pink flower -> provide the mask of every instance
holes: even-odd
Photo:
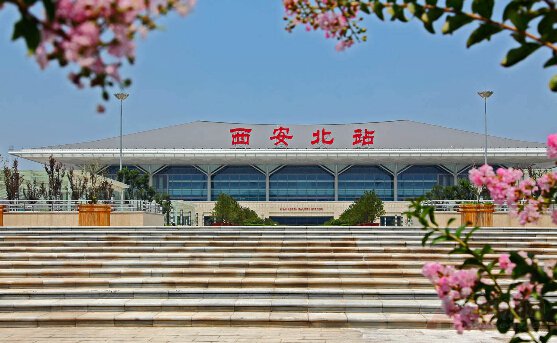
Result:
[[[527,203],[523,206],[522,210],[519,213],[519,221],[521,225],[526,225],[524,224],[535,222],[539,219],[541,215],[540,213],[539,202],[536,200],[532,199],[528,199]]]
[[[472,183],[477,187],[481,187],[487,184],[487,181],[491,178],[495,176],[495,174],[492,167],[486,164],[482,165],[479,169],[473,168],[469,171],[469,178]]]
[[[553,210],[552,213],[551,218],[552,216],[552,222],[555,224],[557,224],[557,210]]]
[[[454,315],[453,320],[453,324],[458,333],[462,334],[465,329],[469,330],[475,327],[479,324],[479,315],[477,306],[470,304],[466,304],[460,309],[459,313]]]
[[[557,158],[557,134],[552,134],[547,137],[547,156],[550,158]]]
[[[512,273],[513,269],[517,265],[511,262],[508,254],[501,254],[498,261],[500,268],[509,274]]]
[[[536,285],[531,283],[527,281],[517,286],[517,293],[513,295],[513,299],[516,301],[524,300],[528,300],[530,297]]]

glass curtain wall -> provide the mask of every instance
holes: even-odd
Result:
[[[153,176],[153,185],[157,192],[168,194],[172,200],[207,201],[207,175],[193,166],[172,166],[165,168]]]
[[[334,201],[334,176],[329,172],[319,166],[286,166],[273,173],[270,177],[270,201]]]
[[[378,166],[353,166],[342,172],[338,177],[338,200],[343,201],[352,201],[358,199],[366,191],[374,191],[383,201],[390,201],[394,200],[393,180],[393,176]]]
[[[216,200],[219,194],[224,193],[229,195],[239,201],[266,201],[266,188],[265,175],[253,167],[249,166],[227,166],[218,171],[213,175],[211,180],[212,184],[212,200]]]
[[[432,189],[436,185],[448,186],[454,184],[454,179],[452,174],[437,166],[413,166],[398,175],[398,200],[402,201],[405,200],[409,200],[420,197]]]

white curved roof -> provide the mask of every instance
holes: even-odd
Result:
[[[367,148],[382,149],[440,149],[463,148],[482,148],[484,144],[484,135],[476,133],[406,120],[372,122],[356,124],[291,125],[281,124],[251,124],[212,122],[200,121],[125,135],[123,139],[125,149],[225,149],[237,147],[232,144],[232,135],[230,130],[240,128],[251,129],[249,146],[240,145],[244,148],[263,149],[281,147],[286,147],[282,144],[275,146],[276,140],[269,138],[274,136],[273,132],[280,127],[288,128],[292,139],[287,139],[287,148],[300,149],[326,148],[337,149],[351,149],[363,147],[358,144],[354,145],[354,130],[373,131],[374,141],[372,145],[366,145]],[[55,149],[104,149],[119,148],[119,136],[90,142],[70,144],[48,147]],[[542,143],[532,142],[489,136],[488,140],[490,148],[534,148],[545,147]],[[326,140],[334,139],[332,144],[310,144],[314,138],[313,133],[317,131],[321,133],[323,129],[331,134],[326,136]]]

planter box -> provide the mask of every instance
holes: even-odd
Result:
[[[5,207],[4,205],[0,205],[0,227],[3,226],[3,217],[4,207]]]
[[[111,206],[102,204],[83,204],[78,206],[79,217],[78,220],[79,226],[110,226],[110,220]]]
[[[492,204],[467,204],[459,206],[459,211],[461,215],[461,224],[468,226],[489,227],[493,227],[493,215],[495,206]]]

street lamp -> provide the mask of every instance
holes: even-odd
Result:
[[[121,92],[119,93],[115,93],[114,96],[119,100],[121,104],[120,109],[120,147],[119,166],[119,171],[123,170],[122,169],[123,148],[123,102],[129,95],[129,94]]]
[[[484,160],[484,164],[488,165],[487,164],[487,154],[488,144],[487,123],[487,99],[491,96],[492,96],[494,92],[492,91],[481,91],[477,93],[480,97],[484,99],[484,119],[485,135],[485,139]]]

